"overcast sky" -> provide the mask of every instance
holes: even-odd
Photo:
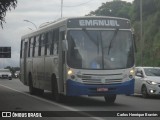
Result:
[[[16,9],[12,9],[11,11],[7,12],[7,14],[5,18],[6,22],[3,29],[0,28],[0,46],[11,46],[12,52],[12,58],[10,58],[0,59],[0,68],[6,67],[7,66],[11,66],[15,67],[19,66],[19,58],[20,44],[21,36],[32,31],[29,29],[35,30],[35,28],[33,24],[24,21],[24,20],[28,20],[33,22],[38,27],[43,23],[47,22],[48,21],[53,21],[61,17],[61,0],[17,0],[18,2]],[[104,3],[108,1],[113,1],[111,0],[63,0],[63,17],[78,16],[83,16],[87,14],[91,11],[95,10]],[[131,2],[134,0],[122,0],[125,1]]]

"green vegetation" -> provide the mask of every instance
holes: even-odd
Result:
[[[143,66],[160,66],[160,0],[142,0],[143,16],[143,39],[144,43],[143,46]],[[102,4],[97,10],[93,11],[92,11],[87,15],[106,16],[110,16],[127,18],[131,20],[133,28],[134,28],[135,32],[137,49],[136,58],[136,64],[137,66],[141,65],[141,51],[140,28],[140,0],[134,0],[133,3],[129,3],[124,1],[118,0],[114,0],[111,2],[107,2]]]
[[[11,71],[12,75],[13,77],[16,71],[20,71],[20,68],[18,67],[14,67],[8,66],[3,69],[9,69]]]
[[[17,0],[0,0],[0,22],[2,29],[3,27],[3,23],[5,23],[5,19],[6,13],[9,9],[11,12],[11,8],[15,8],[17,4]]]

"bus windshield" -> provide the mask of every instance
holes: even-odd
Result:
[[[103,69],[107,70],[116,69],[121,69],[133,67],[134,63],[134,52],[133,47],[132,34],[130,31],[118,30],[69,30],[68,33],[67,37],[68,43],[67,62],[68,66],[72,68],[83,69]]]

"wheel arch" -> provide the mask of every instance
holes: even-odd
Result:
[[[58,93],[59,91],[59,83],[57,79],[57,77],[55,73],[52,73],[51,78],[51,89],[52,91],[54,86],[57,82],[58,87],[57,85],[58,89]]]
[[[28,72],[28,76],[26,77],[28,77],[26,82],[28,82],[25,84],[29,85],[29,81],[30,83],[32,78],[32,73],[30,72]]]
[[[146,84],[143,83],[141,87],[141,91],[142,91],[142,88],[145,87],[146,87],[147,90]]]

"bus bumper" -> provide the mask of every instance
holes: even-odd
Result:
[[[84,84],[77,82],[76,82],[72,80],[67,80],[67,94],[65,95],[70,96],[78,96],[82,95],[95,96],[104,96],[108,94],[124,94],[129,95],[134,93],[134,79],[132,79],[132,80],[124,82],[120,84],[104,85],[92,85]],[[98,88],[105,88],[109,90],[106,91],[97,91]]]

